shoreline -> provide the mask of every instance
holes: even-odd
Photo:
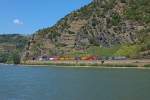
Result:
[[[100,66],[91,66],[93,67],[89,66],[70,66],[72,65],[68,66],[59,66],[55,65],[57,66],[53,65],[55,66],[49,65],[22,65],[20,66],[31,67],[45,67],[58,68],[91,68],[104,69],[142,69],[140,70],[144,69],[143,70],[147,69],[150,70],[150,67],[114,67]]]
[[[102,64],[101,65],[101,61],[32,61],[22,62],[21,65],[26,66],[48,66],[52,65],[56,67],[63,67],[78,68],[124,68],[122,69],[129,68],[144,69],[150,69],[150,59],[141,59],[143,60],[137,59],[139,60],[109,60],[104,62],[106,63]]]

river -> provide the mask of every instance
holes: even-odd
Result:
[[[57,68],[54,66],[46,67],[42,66],[38,67],[39,66],[29,67],[22,66],[8,65],[0,65],[0,100],[150,100],[150,70],[138,69],[119,69],[97,68]]]

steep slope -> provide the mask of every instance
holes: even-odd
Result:
[[[52,27],[39,30],[33,36],[26,48],[25,59],[32,59],[33,57],[37,57],[43,55],[74,55],[87,54],[104,55],[111,54],[107,56],[118,55],[131,56],[142,56],[143,54],[139,52],[149,51],[150,47],[150,41],[149,43],[150,35],[150,4],[149,0],[94,0],[94,1],[78,10],[71,13],[66,16],[60,20],[57,24]],[[109,51],[105,53],[102,51]],[[146,55],[150,52],[147,53]]]

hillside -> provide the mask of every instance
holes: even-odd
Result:
[[[2,34],[4,35],[0,35],[0,63],[7,63],[5,62],[9,63],[13,63],[13,59],[15,58],[16,60],[16,57],[20,57],[24,51],[25,46],[26,46],[29,39],[29,37],[20,35],[18,34]]]
[[[150,53],[150,15],[150,4],[149,0],[94,0],[94,1],[76,11],[74,11],[58,21],[53,27],[46,28],[38,30],[33,36],[26,48],[26,51],[24,57],[26,59],[31,59],[34,57],[45,55],[69,55],[73,56],[78,55],[88,55],[111,56],[125,56],[133,58],[145,57],[149,57]]]
[[[10,51],[10,52],[16,49],[23,50],[21,49],[25,49],[24,48],[27,43],[28,39],[29,38],[18,34],[3,34],[1,35],[0,36],[0,52]]]

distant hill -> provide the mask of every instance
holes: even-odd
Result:
[[[20,50],[24,49],[24,47],[25,47],[27,43],[29,38],[25,36],[18,34],[1,34],[0,37],[0,53],[9,51],[9,52],[13,51],[17,49]]]
[[[25,36],[18,34],[3,34],[1,35],[0,36],[0,63],[9,63],[13,64],[11,63],[19,64],[21,59],[21,57],[24,53],[25,51],[25,47],[27,44],[29,40],[29,36]]]
[[[94,0],[90,4],[86,5],[78,10],[74,11],[58,21],[53,27],[46,28],[38,30],[33,36],[27,46],[25,54],[25,59],[33,59],[31,58],[43,55],[69,55],[73,56],[78,55],[88,55],[111,56],[125,56],[133,58],[145,57],[149,57],[150,53],[150,4],[149,0]]]

